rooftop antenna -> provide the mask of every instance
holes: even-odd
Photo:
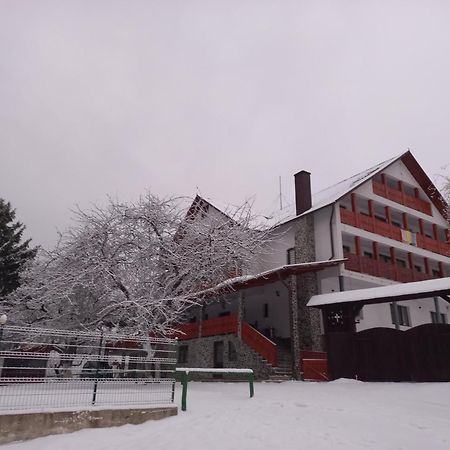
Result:
[[[280,212],[283,208],[282,201],[282,191],[281,176],[279,176],[279,194],[280,208]]]

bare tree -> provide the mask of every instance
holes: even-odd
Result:
[[[200,206],[194,204],[187,213],[181,206],[181,199],[164,199],[148,194],[135,203],[126,204],[110,199],[105,209],[97,207],[88,211],[76,210],[76,224],[63,235],[53,251],[41,251],[36,261],[25,271],[21,288],[7,298],[5,303],[12,319],[19,323],[28,323],[69,328],[94,328],[102,324],[127,328],[151,329],[158,333],[169,332],[173,324],[180,320],[188,308],[203,301],[199,292],[243,271],[269,241],[269,232],[252,226],[253,218],[249,203],[237,208],[230,214],[199,214]]]
[[[446,212],[446,218],[449,225],[450,227],[450,176],[446,175],[442,176],[442,186],[441,190],[442,196],[445,202]]]

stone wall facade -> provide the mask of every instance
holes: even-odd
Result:
[[[256,379],[268,379],[272,372],[271,366],[234,334],[226,334],[217,336],[205,337],[183,341],[179,342],[179,354],[181,347],[187,346],[187,358],[186,362],[177,362],[177,368],[187,367],[210,368],[214,368],[214,342],[223,342],[223,368],[252,368]],[[196,379],[204,379],[211,378],[211,375],[201,374],[191,374],[191,378]],[[234,379],[237,376],[233,375]]]
[[[298,326],[299,346],[301,350],[308,350],[319,351],[323,350],[323,343],[321,327],[321,320],[320,311],[306,306],[310,298],[318,293],[318,283],[317,276],[315,272],[301,274],[297,278],[297,320]],[[296,263],[303,263],[315,261],[315,241],[314,218],[312,213],[298,219],[296,224],[295,241]]]

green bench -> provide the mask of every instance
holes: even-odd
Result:
[[[219,374],[242,374],[247,375],[249,383],[250,398],[254,397],[254,374],[252,369],[214,368],[176,368],[176,372],[180,374],[180,379],[182,387],[182,396],[181,407],[182,411],[186,411],[187,407],[187,392],[189,377],[189,373],[196,373]]]

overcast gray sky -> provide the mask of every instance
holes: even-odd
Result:
[[[317,190],[410,148],[429,175],[434,177],[450,159],[450,1],[278,0],[237,0],[88,1],[0,0],[0,196],[12,202],[35,243],[50,246],[56,241],[56,230],[70,225],[71,209],[76,203],[84,207],[111,194],[125,200],[135,199],[148,188],[158,195],[195,195],[198,186],[200,194],[236,204],[254,195],[258,211],[275,209],[278,192],[278,176],[282,175],[284,196],[293,200],[293,174],[303,168],[312,172],[313,191]]]

